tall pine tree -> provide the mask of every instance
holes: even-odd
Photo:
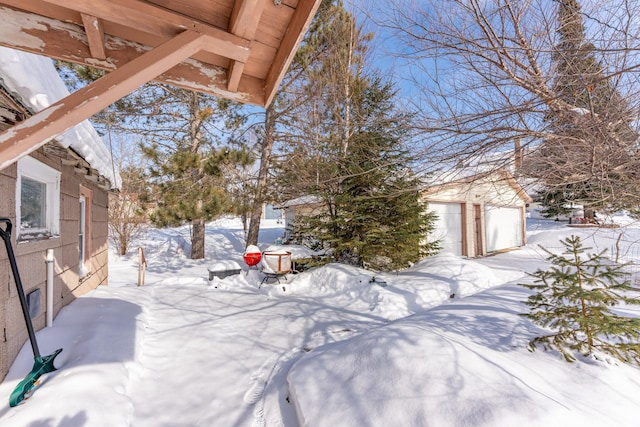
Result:
[[[411,157],[401,142],[401,135],[396,134],[403,131],[396,124],[387,123],[379,127],[357,129],[350,138],[346,153],[339,164],[341,180],[334,195],[330,194],[333,199],[334,214],[323,220],[324,224],[316,229],[330,231],[319,234],[319,238],[332,243],[337,258],[383,270],[401,269],[436,250],[438,245],[425,242],[427,234],[433,230],[433,214],[425,214],[426,206],[420,199],[421,180],[412,173],[407,164]],[[375,98],[373,112],[380,115],[389,108],[393,98],[389,85],[383,85],[378,79],[367,90],[367,96]]]
[[[552,89],[558,99],[574,107],[571,111],[560,114],[550,113],[547,117],[551,135],[543,144],[537,155],[542,161],[542,168],[538,172],[547,189],[544,202],[548,205],[547,213],[553,216],[564,211],[567,203],[576,202],[592,208],[609,209],[627,207],[636,202],[627,196],[638,190],[638,175],[635,164],[637,135],[632,126],[633,117],[625,100],[616,89],[615,78],[606,76],[606,70],[597,57],[597,49],[588,39],[583,23],[580,5],[577,0],[559,0],[557,4],[558,41],[553,51],[552,59],[555,65]]]
[[[284,148],[286,161],[279,170],[279,187],[291,196],[312,195],[323,201],[326,208],[323,214],[305,218],[306,228],[304,235],[311,235],[331,245],[335,259],[380,269],[396,269],[404,267],[435,249],[424,242],[433,218],[427,214],[419,196],[420,181],[411,171],[412,156],[407,147],[407,126],[411,116],[396,108],[394,87],[367,68],[366,55],[371,35],[364,32],[351,14],[344,9],[342,2],[338,2],[323,10],[322,18],[311,29],[301,54],[309,59],[304,70],[305,78],[295,89],[300,93],[313,94],[287,122],[291,132]]]
[[[232,201],[227,190],[232,183],[227,180],[227,169],[249,164],[251,158],[243,146],[233,144],[233,132],[244,120],[237,104],[224,100],[186,90],[160,85],[145,93],[137,93],[145,98],[134,100],[136,106],[144,105],[148,112],[148,116],[137,116],[139,125],[146,139],[142,150],[151,161],[148,200],[155,203],[149,218],[158,226],[170,226],[189,223],[191,227],[191,259],[204,258],[205,223],[233,210]]]
[[[282,197],[283,192],[287,192],[286,187],[279,187],[276,194],[271,190],[272,170],[278,167],[277,157],[282,158],[282,153],[278,153],[277,146],[286,140],[290,143],[296,136],[296,125],[298,117],[307,115],[306,106],[313,104],[313,98],[318,94],[308,90],[300,90],[308,81],[308,72],[322,55],[324,49],[318,42],[317,36],[333,12],[332,0],[325,0],[321,4],[313,21],[311,27],[292,61],[273,101],[264,111],[263,120],[257,132],[258,139],[259,163],[258,173],[250,197],[252,201],[249,211],[250,221],[246,239],[246,245],[257,245],[259,230],[263,204],[268,201],[272,201]],[[296,159],[287,154],[286,163],[289,169]],[[275,152],[276,159],[275,166],[271,163]],[[306,168],[306,164],[301,167]]]

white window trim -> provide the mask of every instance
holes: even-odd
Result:
[[[93,218],[92,213],[93,191],[86,187],[80,185],[79,205],[80,207],[79,226],[82,230],[82,249],[79,253],[79,273],[82,278],[91,272],[92,234],[91,230]]]
[[[80,208],[79,211],[79,236],[81,236],[81,241],[79,245],[79,272],[80,276],[86,275],[87,271],[85,264],[86,246],[86,238],[87,238],[85,230],[86,220],[86,200],[84,196],[80,196],[79,199]]]
[[[59,237],[60,209],[60,183],[61,173],[47,165],[29,156],[26,156],[17,162],[16,203],[16,238],[19,240],[27,240],[28,236],[37,233],[47,234],[47,237]],[[44,183],[46,187],[45,210],[45,217],[46,225],[45,229],[30,230],[29,233],[23,233],[21,237],[21,196],[22,176]]]

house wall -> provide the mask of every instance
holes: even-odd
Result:
[[[264,203],[263,205],[261,219],[267,220],[271,219],[282,220],[284,219],[284,210],[276,207],[271,204]]]
[[[285,232],[284,241],[287,242],[295,241],[299,236],[300,224],[299,222],[301,217],[307,217],[322,214],[325,210],[324,205],[316,203],[312,204],[290,206],[285,208]]]
[[[107,242],[108,224],[108,192],[86,177],[82,170],[76,170],[73,165],[64,165],[62,161],[68,151],[50,143],[33,153],[32,157],[61,172],[60,193],[60,237],[15,243],[15,233],[12,233],[12,242],[25,295],[40,288],[40,313],[32,320],[35,331],[44,327],[46,320],[46,271],[45,256],[47,249],[54,249],[53,317],[66,305],[70,303],[78,296],[101,285],[107,285],[108,261]],[[28,335],[15,284],[11,273],[6,250],[3,244],[0,253],[0,334],[0,379],[4,378],[10,365],[27,339]],[[79,277],[79,197],[80,185],[89,188],[93,193],[91,209],[92,215],[92,236],[90,250],[90,270],[84,277]],[[0,171],[0,217],[8,217],[16,225],[16,190],[17,168],[14,164]],[[40,348],[44,355],[53,349]]]
[[[487,252],[486,226],[486,210],[488,206],[507,207],[513,207],[521,210],[521,222],[517,224],[505,224],[506,227],[518,227],[521,234],[523,245],[526,241],[524,212],[527,196],[515,188],[512,182],[500,175],[490,175],[485,177],[465,182],[451,183],[430,189],[424,196],[427,202],[455,203],[461,205],[462,213],[462,255],[470,257],[484,256]],[[479,222],[475,220],[479,214]],[[477,227],[481,228],[478,233]]]

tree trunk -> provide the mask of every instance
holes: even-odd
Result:
[[[261,217],[262,215],[262,204],[254,204],[254,206],[250,216],[250,221],[247,236],[247,240],[246,245],[257,245],[258,241],[258,237]]]
[[[205,256],[205,224],[204,220],[200,219],[192,220],[192,234],[191,238],[192,244],[191,255],[191,259],[203,259]]]
[[[249,227],[247,235],[246,245],[257,245],[263,204],[265,200],[266,188],[268,174],[274,141],[275,125],[274,102],[265,110],[265,133],[262,145],[259,171],[255,191],[255,196],[253,202],[253,206],[251,210]]]
[[[354,28],[354,18],[350,18],[348,23],[349,27],[347,58],[347,63],[345,69],[343,70],[345,79],[343,88],[344,98],[344,114],[343,131],[342,138],[343,150],[342,154],[346,157],[348,152],[351,133],[351,107],[352,103],[351,96],[351,80],[350,75],[353,64],[353,59],[356,40],[355,41]]]
[[[245,239],[247,238],[248,228],[248,218],[246,213],[242,213],[241,215],[241,219],[243,226],[243,235],[245,238]]]

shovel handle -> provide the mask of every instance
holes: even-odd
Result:
[[[10,219],[6,218],[2,217],[4,218],[0,218],[0,224],[4,223],[5,224],[5,228],[3,230],[0,226],[0,233],[4,239],[5,235],[10,238],[12,229],[12,223]]]
[[[10,266],[11,268],[21,306],[22,311],[35,359],[40,357],[39,350],[30,316],[28,311],[28,307],[16,261],[15,256],[11,242],[11,236],[12,224],[10,219],[6,218],[0,218],[0,224],[5,223],[5,228],[0,227],[0,236],[4,241]]]

